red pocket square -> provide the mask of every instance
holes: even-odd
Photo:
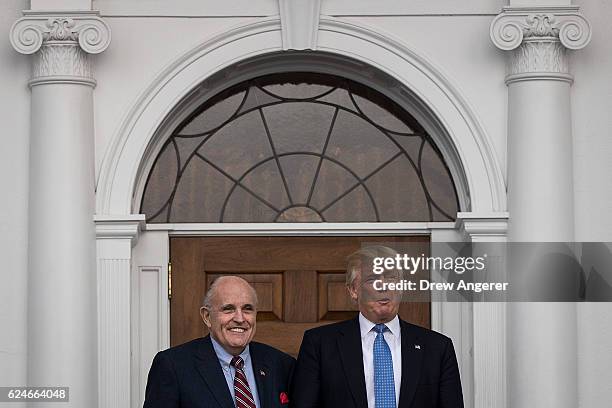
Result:
[[[281,392],[280,395],[280,403],[283,404],[287,404],[289,403],[289,399],[287,393],[285,392]]]

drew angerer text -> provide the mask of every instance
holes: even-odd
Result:
[[[486,291],[507,291],[508,282],[502,283],[498,282],[494,283],[486,282],[467,282],[463,280],[456,282],[434,282],[424,279],[418,281],[406,280],[401,280],[398,282],[385,282],[381,279],[373,281],[373,288],[380,291],[385,290],[396,291],[425,291],[429,290],[434,291],[450,291],[454,290],[461,291],[470,291],[478,293]]]

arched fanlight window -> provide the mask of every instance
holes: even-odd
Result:
[[[450,173],[440,153],[422,126],[407,112],[381,93],[358,83],[338,76],[309,73],[271,74],[245,81],[222,92],[205,102],[175,129],[157,157],[148,178],[140,206],[149,223],[214,222],[365,222],[388,221],[453,221],[458,210],[458,198]]]

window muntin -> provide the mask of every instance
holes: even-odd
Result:
[[[440,153],[422,126],[404,109],[377,91],[350,80],[336,76],[310,73],[272,74],[245,81],[222,92],[205,102],[172,133],[156,159],[145,186],[141,207],[149,223],[214,222],[361,222],[392,221],[453,221],[458,210],[457,194],[449,171]]]

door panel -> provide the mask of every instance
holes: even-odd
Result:
[[[407,237],[177,237],[171,239],[172,285],[171,314],[171,346],[208,334],[199,314],[203,297],[210,284],[218,277],[224,275],[239,275],[254,286],[259,299],[259,304],[255,340],[269,344],[295,356],[298,351],[304,331],[310,328],[355,317],[358,313],[356,305],[351,301],[345,287],[345,275],[346,257],[360,248],[363,242],[405,242],[418,243],[422,253],[429,253],[429,237],[425,236]],[[400,316],[407,321],[426,327],[430,327],[430,302],[403,303],[400,308]]]

